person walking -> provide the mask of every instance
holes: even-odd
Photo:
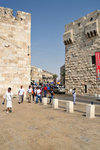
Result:
[[[41,94],[41,99],[43,96],[43,86],[40,86]]]
[[[54,92],[52,88],[50,91],[50,99],[49,104],[50,104],[54,97]]]
[[[11,91],[11,88],[9,86],[8,90],[4,96],[4,99],[2,104],[4,104],[6,99],[6,104],[7,110],[6,109],[7,113],[12,112],[12,97],[13,95]]]
[[[44,93],[44,97],[48,96],[47,95],[47,86],[45,85],[43,89]]]
[[[40,100],[40,104],[42,101],[41,93],[42,93],[39,87],[37,87],[36,94],[36,105],[38,102],[38,97]]]
[[[76,88],[74,88],[72,92],[73,98],[73,103],[76,104]]]
[[[30,84],[29,87],[27,91],[28,98],[28,102],[31,103],[32,93],[32,89]]]
[[[50,94],[51,89],[50,88],[50,83],[47,87],[47,90]]]
[[[35,94],[34,90],[34,86],[32,88],[32,92],[33,102],[34,104],[34,98]]]
[[[19,98],[19,103],[18,101],[19,105],[21,103],[23,103],[24,97],[24,90],[22,84],[18,92]]]

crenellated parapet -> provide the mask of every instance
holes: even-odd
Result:
[[[97,10],[93,12],[77,20],[76,20],[73,22],[69,24],[65,25],[65,31],[63,37],[64,43],[65,45],[69,45],[74,43],[74,41],[77,41],[77,35],[81,34],[81,38],[85,37],[86,39],[89,38],[87,39],[92,38],[98,36],[99,36],[100,30],[100,10]]]
[[[31,20],[31,14],[30,13],[26,13],[21,11],[17,11],[16,16],[16,20],[28,22],[32,21]]]
[[[9,8],[0,7],[0,18],[3,17],[12,18],[13,16],[13,10]]]
[[[25,23],[23,22],[27,23],[31,21],[31,15],[32,14],[21,11],[17,11],[16,13],[16,16],[13,16],[13,10],[9,8],[0,7],[0,19],[6,19],[11,20],[12,18],[13,22],[15,19],[15,21],[19,21]]]

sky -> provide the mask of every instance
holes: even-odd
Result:
[[[5,7],[13,9],[13,13],[15,17],[17,11],[22,11],[26,12],[31,13],[31,62],[32,66],[35,66],[53,73],[58,75],[59,77],[60,73],[60,68],[65,62],[65,47],[63,41],[64,28],[65,24],[68,24],[84,16],[89,13],[98,9],[100,9],[100,0],[0,0],[0,5],[1,7]]]

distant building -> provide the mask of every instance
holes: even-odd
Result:
[[[60,72],[60,84],[65,86],[65,65],[63,65],[62,67],[61,65]]]
[[[42,82],[42,69],[38,68],[34,66],[32,66],[31,69],[31,81],[34,81],[36,83]]]
[[[100,94],[100,10],[97,10],[93,12],[69,24],[65,25],[65,32],[63,37],[65,46],[65,83],[66,93],[69,93],[74,88],[76,88],[77,94],[96,94]]]
[[[37,84],[42,83],[53,82],[53,73],[51,73],[47,71],[43,70],[40,68],[38,68],[34,66],[32,66],[31,69],[31,81],[35,82],[33,83],[39,83]]]
[[[53,73],[47,72],[49,71],[41,70],[43,71],[42,74],[42,82],[53,82]]]

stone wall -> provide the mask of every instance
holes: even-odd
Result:
[[[65,65],[64,65],[60,67],[60,84],[65,86]]]
[[[19,11],[17,13],[15,18],[13,15],[13,11],[12,9],[0,7],[0,95],[4,94],[8,87],[11,87],[14,94],[17,94],[20,85],[23,85],[26,91],[28,85],[30,84],[30,78],[31,60],[31,52],[30,48],[31,38],[30,36],[31,32],[31,14]]]
[[[98,10],[95,11],[69,24],[65,25],[65,32],[63,37],[65,46],[65,52],[66,50],[65,57],[65,79],[66,93],[70,93],[71,89],[76,88],[77,94],[86,94],[84,93],[91,94],[100,94],[100,81],[97,81],[96,78],[96,64],[92,62],[92,55],[95,59],[95,52],[100,52],[100,11]]]

